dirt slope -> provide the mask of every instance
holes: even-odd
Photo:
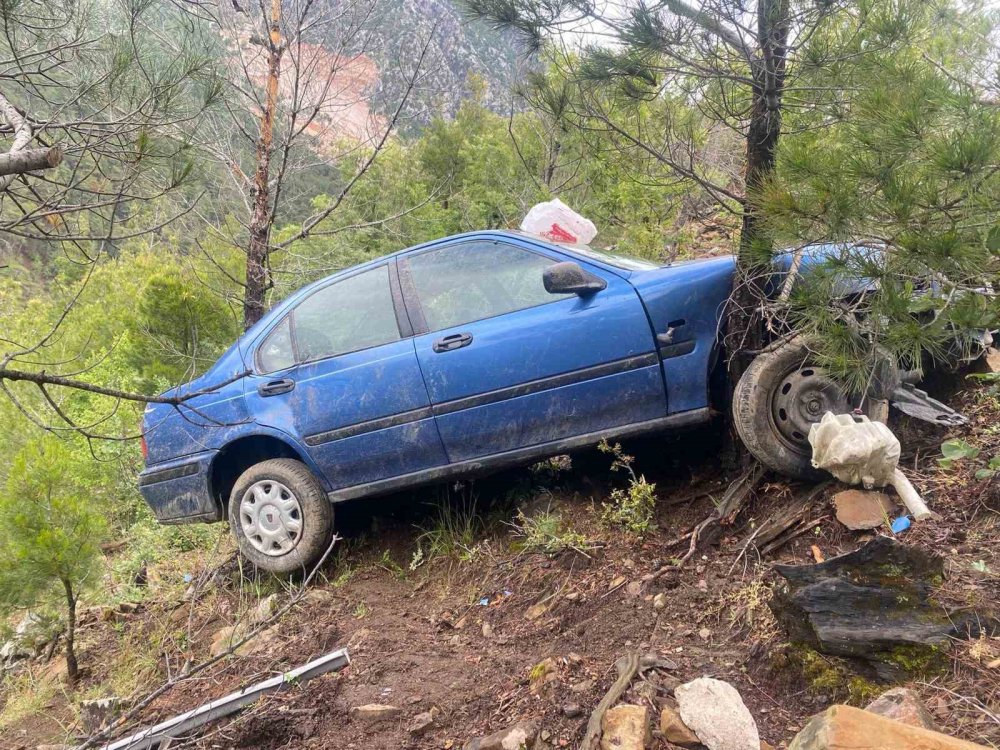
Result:
[[[738,546],[753,527],[801,489],[778,480],[764,482],[750,508],[716,543],[702,549],[681,569],[653,579],[651,574],[687,550],[674,540],[709,513],[724,489],[716,433],[708,430],[628,446],[639,470],[658,485],[657,530],[639,540],[600,522],[601,503],[624,478],[609,472],[607,457],[593,454],[575,457],[572,468],[513,472],[447,491],[453,513],[442,515],[436,492],[404,495],[341,509],[339,524],[346,538],[321,580],[292,612],[258,639],[252,653],[232,658],[200,678],[181,682],[142,714],[148,724],[345,645],[351,650],[352,666],[266,700],[232,720],[216,724],[191,743],[204,748],[459,748],[468,740],[527,718],[539,719],[548,747],[576,747],[591,711],[615,677],[614,660],[631,651],[656,652],[675,663],[667,678],[634,684],[629,700],[654,701],[672,682],[710,674],[737,686],[769,743],[786,743],[810,716],[834,701],[863,703],[880,689],[868,675],[855,676],[835,661],[785,644],[766,605],[773,561],[812,563],[814,544],[828,557],[857,547],[872,534],[848,532],[832,518],[828,492],[816,500],[816,526],[761,563],[754,555],[737,557]],[[247,581],[228,563],[195,601],[149,599],[138,612],[104,623],[94,612],[84,624],[82,664],[91,665],[86,688],[95,695],[120,668],[123,633],[155,645],[158,653],[142,688],[206,656],[215,632],[242,616],[270,591],[288,595],[271,581]],[[901,540],[935,548],[949,558],[948,595],[966,604],[995,602],[1000,595],[996,484],[972,480],[971,471],[942,475],[928,469],[941,435],[903,427],[912,461],[922,468],[914,479],[942,518],[911,529]],[[999,743],[1000,671],[984,666],[1000,655],[1000,642],[956,643],[943,669],[912,680],[943,729],[973,741]],[[519,506],[528,513],[553,510],[595,548],[549,555],[522,549],[509,524]],[[55,697],[46,718],[0,732],[1,746],[24,749],[58,736],[73,715],[63,699]],[[373,724],[351,714],[351,707],[373,703],[392,704],[402,709],[396,718]],[[971,433],[999,449],[980,395],[969,395],[978,421]],[[439,708],[438,724],[417,737],[407,730],[415,714]],[[991,573],[975,572],[978,561]]]

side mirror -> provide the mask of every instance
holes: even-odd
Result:
[[[607,284],[605,280],[585,270],[578,263],[566,261],[554,264],[545,269],[543,273],[543,283],[546,291],[553,294],[563,294],[570,293],[585,296],[594,294],[606,288]]]

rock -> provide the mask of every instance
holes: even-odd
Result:
[[[230,647],[232,643],[240,640],[236,635],[237,626],[226,626],[217,631],[213,637],[210,649],[210,656],[216,657],[226,652]]]
[[[531,693],[536,694],[548,683],[555,679],[556,675],[557,663],[552,657],[547,657],[532,668],[529,675],[529,688]]]
[[[402,712],[400,708],[396,706],[387,704],[365,704],[367,705],[355,706],[350,709],[349,713],[352,718],[371,723],[375,723],[395,718],[399,716]]]
[[[410,734],[414,736],[418,736],[423,734],[435,726],[437,716],[440,712],[436,707],[432,707],[429,711],[418,714],[412,720],[407,729]]]
[[[804,643],[824,653],[842,656],[854,656],[870,660],[885,678],[898,677],[898,671],[891,671],[899,648],[943,647],[953,638],[967,638],[1000,631],[1000,623],[994,618],[972,612],[944,613],[943,608],[931,601],[932,591],[944,578],[943,558],[930,552],[881,536],[856,551],[813,565],[775,565],[776,570],[786,579],[786,584],[775,589],[770,606],[778,621],[784,626],[793,642]]]
[[[728,683],[705,676],[679,686],[674,691],[681,719],[710,750],[759,750],[760,740],[756,724],[737,690]]]
[[[482,624],[482,634],[484,638],[492,638],[494,634],[493,629],[489,622],[484,621]]]
[[[1000,373],[1000,350],[990,346],[986,351],[985,355],[982,359],[985,365],[986,371],[990,373]]]
[[[522,721],[509,728],[497,732],[486,737],[473,739],[464,746],[464,750],[523,750],[530,747],[538,735],[538,725],[533,721]]]
[[[661,592],[655,595],[653,599],[653,605],[654,609],[661,610],[665,609],[667,603],[667,599],[665,594]]]
[[[528,608],[524,615],[527,620],[531,621],[535,620],[544,615],[547,610],[545,603],[538,603]]]
[[[579,694],[587,693],[593,690],[595,684],[593,680],[589,679],[584,679],[569,686],[570,691]]]
[[[695,747],[701,745],[700,739],[682,720],[678,712],[670,706],[664,706],[660,715],[660,730],[664,738],[672,744],[684,747]]]
[[[259,601],[258,604],[250,616],[250,622],[254,625],[260,624],[269,618],[279,610],[278,594],[270,594]]]
[[[632,581],[627,584],[626,588],[626,592],[628,596],[635,598],[640,597],[642,585],[641,581]]]
[[[121,698],[114,696],[91,700],[80,701],[80,719],[84,733],[88,735],[95,733],[107,726],[118,713],[122,704]]]
[[[888,496],[880,492],[851,489],[837,493],[833,498],[837,520],[849,529],[854,530],[867,530],[876,528],[885,523],[894,507],[892,502]]]
[[[899,687],[888,690],[868,705],[864,710],[910,725],[932,730],[937,730],[933,718],[918,696],[911,689]]]
[[[334,601],[335,595],[331,591],[324,589],[310,589],[304,596],[300,604],[302,603],[313,606],[324,606],[329,604]]]
[[[561,713],[568,718],[577,718],[584,714],[583,708],[579,704],[571,703],[570,704],[566,704],[561,707]]]
[[[648,709],[644,706],[621,704],[608,709],[602,718],[602,732],[600,746],[601,750],[645,750],[649,734]]]
[[[791,742],[788,750],[985,750],[983,746],[964,741],[936,732],[889,719],[871,712],[844,705],[835,705],[813,717]]]

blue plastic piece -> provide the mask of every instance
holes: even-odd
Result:
[[[911,521],[909,517],[904,515],[897,518],[892,522],[891,527],[894,534],[899,534],[909,529],[911,525]]]

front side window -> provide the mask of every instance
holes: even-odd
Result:
[[[294,361],[300,363],[330,357],[397,341],[400,337],[391,295],[388,267],[383,265],[331,284],[320,289],[301,302],[274,330],[262,344],[258,359],[261,368],[265,373],[287,367],[288,351],[294,351]]]
[[[542,276],[545,269],[557,262],[549,258],[511,245],[489,241],[476,241],[449,246],[412,256],[408,261],[413,282],[429,329],[435,331],[555,301],[573,295],[552,295],[544,289]]]

